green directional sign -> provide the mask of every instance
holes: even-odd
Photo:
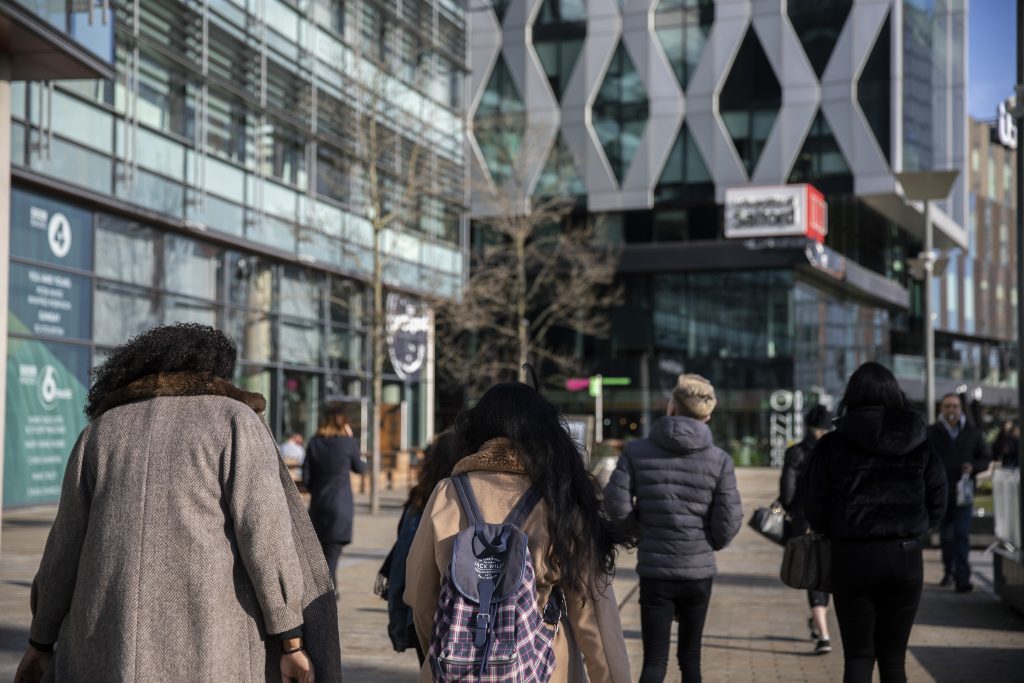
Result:
[[[591,397],[596,397],[603,392],[603,386],[630,386],[633,380],[628,377],[609,377],[600,375],[596,375],[589,378],[589,393]]]

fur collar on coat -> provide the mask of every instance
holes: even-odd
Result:
[[[501,472],[517,474],[526,474],[520,450],[509,438],[495,438],[485,442],[476,453],[464,458],[457,463],[453,470],[453,475],[474,471],[480,471]]]
[[[144,376],[114,390],[104,397],[89,417],[94,420],[109,410],[122,405],[163,396],[196,396],[215,395],[231,398],[247,405],[257,413],[264,413],[267,401],[260,394],[243,390],[222,378],[192,371],[158,373]]]

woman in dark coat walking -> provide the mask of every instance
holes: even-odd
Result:
[[[351,488],[350,473],[363,474],[366,470],[366,463],[361,454],[359,440],[355,437],[340,405],[331,405],[326,408],[315,435],[308,443],[303,468],[303,481],[311,495],[309,514],[326,559],[332,577],[337,585],[336,568],[343,547],[351,542],[354,512],[353,492]]]
[[[844,683],[870,683],[877,658],[881,683],[906,683],[905,660],[908,641],[920,600],[923,582],[923,563],[920,536],[942,519],[946,504],[946,475],[940,460],[928,442],[926,424],[920,415],[911,411],[893,373],[877,363],[865,363],[853,375],[847,385],[835,431],[820,438],[802,481],[806,519],[814,530],[831,538],[832,591],[844,649]]]
[[[802,536],[809,530],[803,507],[803,497],[800,487],[802,475],[819,440],[832,429],[833,415],[828,409],[821,405],[816,405],[808,411],[804,419],[805,436],[803,440],[790,447],[786,452],[780,483],[780,492],[779,501],[790,517],[787,533],[787,539]],[[828,627],[827,612],[829,601],[829,593],[823,591],[807,590],[808,602],[812,614],[808,622],[811,638],[815,643],[814,654],[825,654],[832,651],[831,643]]]

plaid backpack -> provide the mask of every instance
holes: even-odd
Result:
[[[537,487],[532,485],[501,524],[485,523],[466,474],[460,474],[451,478],[469,525],[456,535],[449,569],[442,585],[428,652],[428,659],[435,682],[496,683],[548,683],[555,665],[554,634],[544,623],[557,627],[562,615],[560,591],[554,590],[542,617],[538,610],[535,575],[528,547],[528,539],[521,527],[541,496]]]

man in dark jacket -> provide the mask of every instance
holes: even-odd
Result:
[[[933,448],[941,460],[946,473],[948,498],[946,511],[940,526],[940,532],[944,573],[941,583],[944,587],[954,581],[958,592],[969,592],[973,587],[970,579],[971,569],[968,561],[970,524],[973,513],[973,504],[957,505],[956,497],[957,485],[963,475],[968,475],[973,483],[977,474],[986,470],[991,462],[990,450],[979,429],[968,423],[962,409],[960,398],[955,394],[947,394],[942,399],[940,406],[941,416],[938,422],[929,427],[928,438]]]
[[[808,411],[804,419],[805,436],[803,440],[790,447],[786,452],[780,483],[780,492],[779,501],[790,517],[788,538],[798,537],[806,533],[809,525],[806,520],[800,487],[801,477],[819,439],[832,430],[833,414],[822,405],[816,405]],[[827,611],[830,595],[825,591],[807,590],[808,602],[812,615],[808,622],[811,638],[815,643],[814,654],[824,654],[832,651],[828,628]]]
[[[681,375],[666,414],[654,423],[650,437],[630,442],[621,456],[604,494],[608,512],[617,520],[638,522],[642,531],[636,570],[640,577],[640,600],[644,659],[641,683],[662,682],[666,674],[673,617],[679,617],[679,662],[685,682],[700,681],[700,644],[716,567],[713,552],[724,548],[737,533],[743,519],[732,459],[715,446],[707,423],[716,404],[713,386],[700,375]]]

